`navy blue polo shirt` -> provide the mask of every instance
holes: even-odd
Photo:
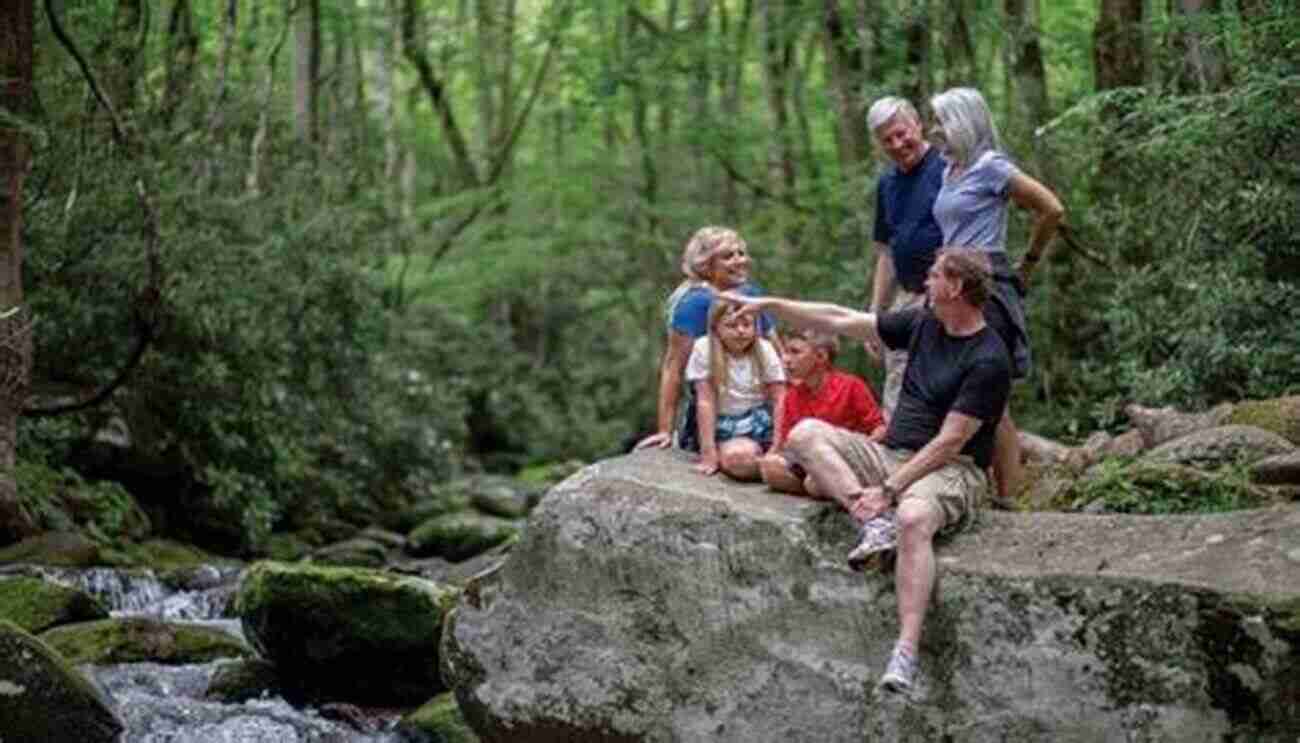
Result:
[[[889,246],[899,284],[911,292],[923,292],[926,275],[934,260],[935,253],[943,242],[943,234],[933,215],[933,205],[942,186],[943,172],[946,164],[936,147],[931,146],[922,160],[911,172],[902,173],[895,164],[878,180],[874,241]]]

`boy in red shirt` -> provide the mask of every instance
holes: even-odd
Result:
[[[781,492],[819,498],[801,465],[789,461],[781,450],[790,432],[799,421],[805,418],[816,418],[836,426],[865,434],[878,441],[886,431],[886,423],[873,395],[863,379],[837,369],[833,365],[838,348],[837,335],[804,329],[788,337],[784,347],[783,361],[792,383],[786,392],[782,425],[775,433],[771,448],[760,461],[761,478],[772,488]]]

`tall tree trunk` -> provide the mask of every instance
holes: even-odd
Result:
[[[919,107],[927,101],[932,91],[930,35],[930,0],[904,0],[904,21],[906,80],[903,85],[903,95]]]
[[[1222,39],[1216,35],[1220,25],[1213,20],[1223,12],[1221,0],[1169,0],[1170,16],[1174,22],[1170,45],[1175,54],[1171,62],[1174,67],[1171,76],[1175,88],[1184,93],[1207,93],[1221,90],[1231,84],[1227,52]]]
[[[675,106],[675,90],[674,81],[677,75],[659,75],[659,83],[655,102],[658,108],[659,120],[658,128],[661,140],[665,142],[671,141]],[[668,0],[665,10],[663,33],[658,40],[661,47],[669,47],[676,42],[675,26],[676,28],[679,0]]]
[[[1035,141],[1035,160],[1039,176],[1050,183],[1055,181],[1054,166],[1043,144],[1033,137],[1033,132],[1048,122],[1052,116],[1041,47],[1039,37],[1039,0],[1003,0],[1010,38],[1008,46],[1009,68],[1013,79],[1014,99],[1020,103],[1021,115],[1012,117],[1007,121],[1011,130]]]
[[[719,5],[720,21],[720,32],[727,42],[731,64],[723,68],[723,74],[720,78],[723,118],[730,124],[723,132],[725,139],[718,144],[721,158],[728,163],[734,162],[736,152],[735,137],[735,123],[740,120],[745,63],[750,35],[749,30],[754,13],[754,0],[743,0],[740,15],[733,27],[725,2]],[[739,221],[741,209],[738,182],[728,168],[722,199],[725,218],[730,224]]]
[[[245,177],[245,188],[247,193],[254,196],[260,193],[261,183],[261,159],[262,149],[269,133],[269,123],[272,104],[274,99],[275,79],[279,54],[285,44],[294,21],[289,12],[294,0],[285,0],[286,13],[284,23],[266,59],[263,79],[262,100],[257,129],[250,144],[249,167]]]
[[[314,143],[319,140],[319,80],[321,55],[320,12],[319,0],[299,0],[295,21],[296,40],[295,91],[295,133],[300,141]]]
[[[116,0],[113,35],[110,42],[113,58],[105,76],[107,91],[119,114],[125,116],[134,107],[136,96],[137,63],[140,50],[147,9],[142,5],[142,0]]]
[[[403,52],[415,67],[419,78],[439,119],[442,131],[453,156],[461,187],[472,188],[481,185],[479,175],[470,152],[469,146],[447,94],[445,83],[434,71],[421,44],[418,0],[404,0],[402,7],[402,34],[401,47]]]
[[[23,184],[30,166],[31,150],[27,134],[12,122],[29,118],[33,111],[33,49],[34,25],[32,0],[7,0],[0,4],[0,95],[0,107],[6,116],[0,119],[0,183],[4,187],[3,203],[0,207],[0,237],[4,242],[0,255],[0,544],[30,535],[36,531],[36,524],[19,499],[15,477],[17,420],[28,396],[32,355],[30,316],[24,305],[22,223]]]
[[[784,197],[792,196],[796,186],[797,175],[795,158],[794,137],[790,123],[790,100],[791,72],[795,62],[794,32],[790,18],[793,9],[782,0],[760,0],[762,7],[763,29],[762,27],[764,81],[772,131],[771,152],[769,163],[770,178],[777,193]]]
[[[948,88],[960,86],[981,87],[981,82],[976,60],[976,52],[969,21],[970,0],[949,0],[945,28],[944,59],[945,64],[944,77],[944,85]]]
[[[191,0],[176,0],[169,15],[166,35],[167,51],[165,59],[165,79],[163,97],[160,109],[160,115],[166,127],[171,125],[176,111],[188,95],[198,51],[199,38],[194,28]]]
[[[690,77],[689,97],[691,116],[691,125],[711,132],[717,129],[712,106],[712,83],[715,61],[722,56],[714,53],[716,47],[711,27],[712,0],[691,0],[690,17],[690,27],[692,40],[691,53],[693,62]],[[700,137],[690,137],[691,162],[693,166],[692,182],[707,194],[717,193],[716,169],[708,167],[704,149],[701,145]]]
[[[644,69],[632,70],[627,82],[631,96],[633,132],[636,140],[641,171],[641,193],[642,203],[640,211],[646,215],[646,224],[638,229],[642,234],[653,235],[659,233],[659,170],[649,126],[650,108],[645,89],[647,75],[643,74]],[[625,17],[626,33],[630,48],[645,46],[637,42],[637,37],[645,34],[646,30],[639,30],[634,8],[630,7]]]
[[[841,9],[839,0],[824,0],[823,31],[826,58],[836,113],[836,140],[842,178],[847,183],[858,176],[870,156],[870,143],[867,137],[862,86],[865,81],[865,53],[863,41],[855,31],[855,26]]]
[[[1095,86],[1099,92],[1121,87],[1142,85],[1145,78],[1145,55],[1143,45],[1142,25],[1144,18],[1143,0],[1101,0],[1100,12],[1093,31],[1093,58]]]

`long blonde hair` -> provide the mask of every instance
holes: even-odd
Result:
[[[677,305],[688,291],[697,287],[710,287],[705,274],[715,253],[727,246],[737,246],[743,249],[747,248],[746,243],[734,229],[717,226],[706,226],[697,230],[686,243],[683,249],[680,266],[684,279],[670,295],[665,305],[665,314],[666,324],[671,327],[672,317]]]
[[[737,304],[716,299],[711,306],[708,319],[709,357],[709,382],[716,396],[720,396],[724,387],[728,380],[731,355],[724,346],[717,330],[717,324],[737,314],[741,308]],[[753,342],[743,356],[750,358],[761,381],[768,378],[768,370],[761,346],[764,340],[757,331],[757,319],[755,319],[755,333]]]

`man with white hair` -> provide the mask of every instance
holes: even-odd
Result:
[[[867,124],[877,145],[893,163],[878,180],[873,237],[877,258],[867,310],[872,313],[904,310],[924,304],[924,280],[942,241],[943,233],[932,212],[935,200],[942,186],[945,163],[939,152],[927,142],[922,133],[922,123],[914,106],[905,99],[890,96],[877,100],[868,111]],[[872,339],[863,343],[867,351],[878,360],[883,356],[886,376],[882,390],[882,406],[887,417],[894,412],[907,359],[907,349],[887,351]]]

